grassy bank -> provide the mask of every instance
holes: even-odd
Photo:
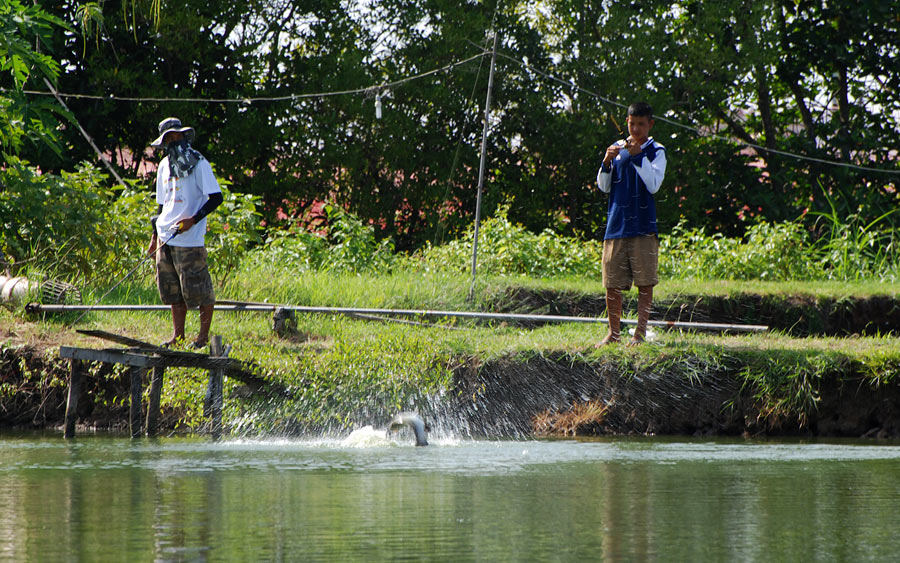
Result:
[[[567,324],[530,327],[431,319],[442,326],[422,326],[318,315],[299,315],[294,332],[283,337],[273,333],[271,316],[264,313],[218,313],[213,330],[234,346],[232,356],[254,364],[257,374],[288,389],[288,395],[252,394],[237,381],[226,380],[226,419],[235,432],[266,433],[344,432],[360,424],[383,424],[397,410],[418,410],[449,431],[476,434],[520,435],[541,421],[551,431],[566,431],[572,424],[547,425],[547,417],[559,416],[604,397],[619,407],[597,406],[591,423],[578,426],[580,432],[820,432],[819,411],[823,404],[831,405],[854,385],[870,394],[897,387],[900,368],[900,342],[893,335],[847,338],[795,338],[777,330],[763,335],[739,336],[659,332],[655,341],[639,348],[593,348],[606,329],[601,326]],[[396,308],[527,311],[535,303],[514,301],[524,287],[549,297],[579,294],[602,303],[602,291],[595,280],[552,281],[505,277],[479,279],[473,301],[467,301],[470,278],[438,273],[406,272],[389,275],[290,274],[259,270],[236,276],[220,291],[219,298],[294,304]],[[42,407],[45,421],[53,425],[63,403],[67,369],[55,356],[60,344],[102,348],[108,344],[76,334],[67,326],[77,315],[29,318],[21,309],[0,314],[4,355],[2,398],[5,411]],[[735,297],[743,295],[826,296],[831,299],[897,294],[897,287],[881,284],[767,284],[663,282],[657,293],[659,301],[676,300],[686,292]],[[163,421],[174,432],[200,429],[206,374],[195,370],[169,370],[163,397]],[[78,327],[117,331],[148,342],[161,342],[169,336],[169,315],[159,313],[88,313]],[[126,420],[124,392],[117,396],[116,385],[124,385],[124,372],[95,367],[95,390],[101,398],[85,421],[116,426]],[[685,403],[705,404],[705,415],[671,414],[670,420],[698,417],[698,424],[627,424],[615,407],[650,411],[661,402],[677,414]],[[114,292],[106,302],[157,303],[156,291],[145,277]],[[894,426],[880,414],[830,432],[858,434]],[[90,304],[105,291],[100,287],[84,298]],[[189,314],[188,334],[196,331],[196,313]]]

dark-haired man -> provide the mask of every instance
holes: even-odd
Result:
[[[627,117],[629,137],[608,147],[597,177],[598,189],[609,194],[607,226],[604,241],[602,273],[606,296],[609,332],[600,345],[620,341],[620,325],[622,306],[622,292],[630,288],[633,282],[638,288],[638,322],[629,345],[637,345],[644,341],[652,303],[653,288],[658,282],[658,244],[655,201],[653,196],[659,189],[665,174],[666,164],[666,149],[649,136],[654,123],[651,106],[643,101],[629,105]]]

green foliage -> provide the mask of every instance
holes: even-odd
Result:
[[[267,240],[266,244],[251,255],[251,264],[257,267],[281,269],[291,271],[297,274],[310,271],[347,272],[357,273],[390,271],[395,261],[392,242],[388,239],[376,240],[374,227],[365,223],[357,217],[335,204],[324,205],[324,225],[316,232],[300,228],[274,232]]]
[[[111,203],[115,195],[111,189],[103,187],[104,176],[91,166],[82,164],[75,172],[58,175],[41,174],[21,160],[10,156],[7,166],[0,169],[0,183],[6,187],[0,194],[0,222],[3,226],[0,239],[3,250],[12,263],[24,262],[40,269],[46,269],[68,276],[96,277],[100,280],[120,270],[120,253],[134,247],[134,219],[128,215],[118,216]]]
[[[41,77],[55,78],[59,71],[59,65],[51,56],[34,51],[34,39],[45,44],[55,27],[68,28],[63,21],[46,13],[38,4],[26,5],[17,0],[1,0],[0,5],[0,71],[10,73],[17,88],[23,87],[32,73],[37,71]]]
[[[37,4],[24,4],[17,0],[0,0],[0,86],[12,85],[12,88],[0,90],[0,149],[5,153],[17,153],[25,147],[25,141],[31,141],[37,150],[48,147],[59,154],[60,150],[57,138],[58,119],[67,117],[55,102],[31,99],[22,90],[30,83],[37,83],[44,90],[43,79],[55,82],[59,72],[59,63],[49,55],[35,48],[36,43],[46,48],[50,46],[50,39],[56,29],[65,30],[71,29],[62,20],[47,13]]]
[[[591,188],[604,147],[619,137],[610,117],[623,124],[622,105],[641,97],[653,103],[658,117],[653,133],[670,154],[668,177],[657,197],[663,233],[680,221],[734,238],[761,219],[780,224],[809,211],[829,212],[815,182],[835,194],[835,207],[843,217],[856,212],[865,225],[899,205],[895,177],[825,164],[830,161],[896,171],[896,156],[888,148],[900,145],[897,119],[900,72],[883,63],[898,33],[898,0],[845,4],[726,0],[719,2],[582,2],[546,0],[537,11],[530,2],[460,2],[414,0],[243,2],[188,0],[161,8],[159,0],[128,0],[118,3],[53,4],[43,7],[70,28],[53,27],[42,44],[67,63],[58,88],[75,94],[232,99],[283,96],[300,93],[354,91],[361,93],[246,104],[161,103],[71,98],[68,103],[105,152],[141,155],[161,116],[173,114],[197,128],[196,148],[212,156],[235,192],[261,196],[267,225],[286,208],[303,208],[327,199],[358,216],[378,240],[391,239],[398,250],[412,251],[462,235],[472,223],[479,156],[480,122],[487,79],[486,57],[413,81],[404,79],[481,53],[495,31],[500,38],[495,74],[484,208],[491,213],[507,200],[509,220],[539,234],[548,228],[569,237],[600,238],[605,198]],[[66,150],[54,155],[23,142],[23,127],[35,135],[53,132],[62,117],[34,97],[12,95],[0,101],[0,136],[43,170],[69,169],[94,156],[74,126],[60,130]],[[30,47],[36,28],[21,30],[10,17],[1,40]],[[12,86],[25,68],[10,55],[3,75]],[[378,89],[383,116],[375,119],[373,86],[395,83]],[[13,12],[31,10],[16,1],[2,4]],[[779,152],[788,151],[819,159],[798,161]],[[885,219],[896,230],[897,214]],[[140,158],[128,164],[136,175]]]
[[[249,251],[262,241],[260,234],[260,221],[261,215],[258,209],[260,198],[249,194],[236,193],[227,189],[228,182],[219,178],[220,188],[223,194],[223,202],[207,221],[206,245],[209,250],[209,259],[210,271],[220,286],[224,285],[229,277],[241,264]]]
[[[686,229],[683,222],[673,229],[670,235],[660,237],[659,266],[660,274],[670,278],[780,281],[798,279],[816,279],[821,276],[815,269],[813,255],[802,226],[797,223],[785,223],[775,224],[762,221],[750,227],[744,240],[725,237],[720,232],[708,236],[703,228]]]
[[[150,192],[137,188],[137,181],[124,190],[106,187],[106,176],[89,164],[81,164],[75,173],[39,174],[35,168],[16,158],[10,156],[8,166],[0,169],[0,182],[7,188],[0,192],[0,248],[14,267],[23,266],[66,278],[74,278],[87,283],[113,283],[147,258],[145,253],[150,234],[150,217],[155,204]],[[231,193],[223,186],[224,202],[208,221],[208,243],[211,271],[221,285],[242,261],[249,249],[259,242],[259,215],[256,196]]]
[[[832,354],[819,354],[766,350],[765,353],[752,353],[745,358],[739,374],[745,390],[750,392],[756,402],[761,422],[765,422],[771,427],[776,427],[787,420],[794,419],[801,428],[807,424],[809,417],[815,410],[820,398],[819,390],[823,379],[841,373],[847,369],[845,357]]]
[[[894,208],[870,221],[864,219],[861,209],[844,218],[839,213],[834,199],[826,191],[824,194],[830,208],[830,212],[812,212],[819,222],[823,223],[825,232],[818,242],[817,247],[821,267],[828,279],[853,280],[898,277],[898,256],[900,252],[897,230],[892,228],[889,220],[900,208]]]
[[[330,244],[329,251],[324,254],[320,269],[327,271],[347,271],[354,272],[388,270],[393,260],[393,244],[388,238],[381,241],[376,240],[374,227],[365,223],[358,217],[344,210],[341,206],[332,204],[324,206],[327,223],[327,238]]]
[[[531,233],[524,226],[511,222],[508,218],[509,205],[499,207],[496,215],[485,220],[479,229],[478,254],[478,272],[488,275],[527,275],[533,277],[597,276],[601,274],[602,243],[595,241],[583,241],[575,238],[560,236],[547,229],[538,234]],[[467,231],[464,237],[437,247],[429,245],[419,254],[421,265],[429,269],[465,272],[470,270],[474,231],[474,227]]]

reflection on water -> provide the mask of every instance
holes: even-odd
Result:
[[[212,443],[203,439],[177,438],[146,441],[86,436],[69,443],[56,436],[0,436],[0,560],[90,560],[105,561],[200,560],[373,560],[404,558],[448,560],[804,560],[891,560],[900,548],[894,517],[900,496],[900,447],[891,444],[641,440],[472,442],[438,438],[428,449],[391,441],[374,432],[357,441],[236,440]]]

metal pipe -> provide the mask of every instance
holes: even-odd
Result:
[[[259,303],[228,302],[215,304],[215,310],[223,312],[274,312],[278,307],[298,313],[355,315],[359,314],[380,315],[439,317],[461,318],[487,320],[564,323],[602,324],[609,323],[607,318],[530,314],[492,313],[464,311],[358,308],[315,306],[295,306]],[[25,310],[32,313],[45,313],[87,311],[171,311],[168,305],[46,305],[30,303]],[[649,320],[648,326],[675,329],[685,329],[711,331],[756,332],[765,332],[769,326],[656,320]],[[627,325],[636,325],[638,320],[622,319],[621,323]]]

